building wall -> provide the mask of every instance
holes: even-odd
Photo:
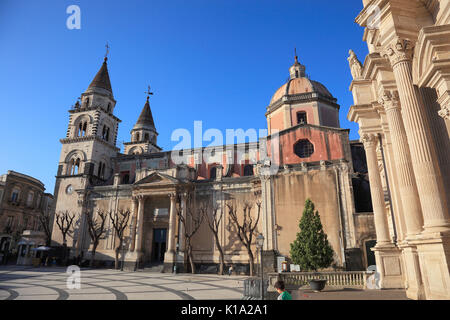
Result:
[[[314,203],[316,208],[319,212],[324,229],[333,248],[335,253],[335,258],[338,265],[342,265],[343,260],[342,255],[342,245],[339,239],[339,234],[341,227],[339,219],[340,207],[339,209],[336,178],[332,170],[313,170],[306,173],[301,172],[297,172],[289,174],[278,175],[273,178],[273,185],[274,207],[276,214],[276,220],[279,227],[278,238],[278,249],[281,254],[286,256],[290,256],[290,244],[294,241],[299,230],[299,223],[302,216],[304,206],[306,199],[310,198]]]

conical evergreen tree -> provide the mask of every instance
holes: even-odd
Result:
[[[317,271],[317,270],[329,267],[333,261],[333,250],[327,239],[327,236],[324,232],[319,213],[318,211],[314,211],[315,209],[314,203],[310,199],[306,199],[305,206],[302,217],[299,224],[300,231],[297,235],[296,240],[292,243],[290,252],[291,258],[295,264],[299,265],[302,271]]]

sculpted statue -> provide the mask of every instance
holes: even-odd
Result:
[[[350,50],[348,59],[352,76],[353,76],[353,79],[361,79],[362,75],[362,71],[363,67],[361,63],[358,59],[356,55],[353,50]]]

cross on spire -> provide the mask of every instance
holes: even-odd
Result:
[[[295,54],[295,62],[299,62],[298,61],[297,51],[296,48],[294,48]]]
[[[149,100],[149,96],[154,94],[155,93],[151,92],[151,87],[152,86],[148,85],[148,89],[145,93],[147,94],[147,102]]]
[[[109,52],[110,47],[107,41],[105,46],[106,50],[105,57],[105,62],[107,60]]]

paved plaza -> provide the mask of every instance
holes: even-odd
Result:
[[[91,300],[191,300],[207,299],[222,300],[242,299],[243,293],[243,281],[246,276],[234,276],[175,274],[123,271],[108,269],[81,269],[81,289],[68,289],[67,284],[68,275],[65,268],[40,268],[7,266],[9,267],[0,267],[0,300],[28,300],[35,299],[58,300],[76,299]]]
[[[110,269],[81,269],[80,289],[70,289],[67,284],[70,274],[66,273],[66,268],[57,267],[47,268],[42,267],[38,268],[17,266],[0,266],[0,300],[122,300],[239,300],[243,298],[243,283],[247,276],[223,276],[207,274],[192,275],[188,274],[171,274],[140,271],[136,272],[114,270]],[[316,293],[306,287],[292,292],[293,300],[406,300],[405,290],[361,290],[345,288],[334,288],[328,287],[322,292]]]

